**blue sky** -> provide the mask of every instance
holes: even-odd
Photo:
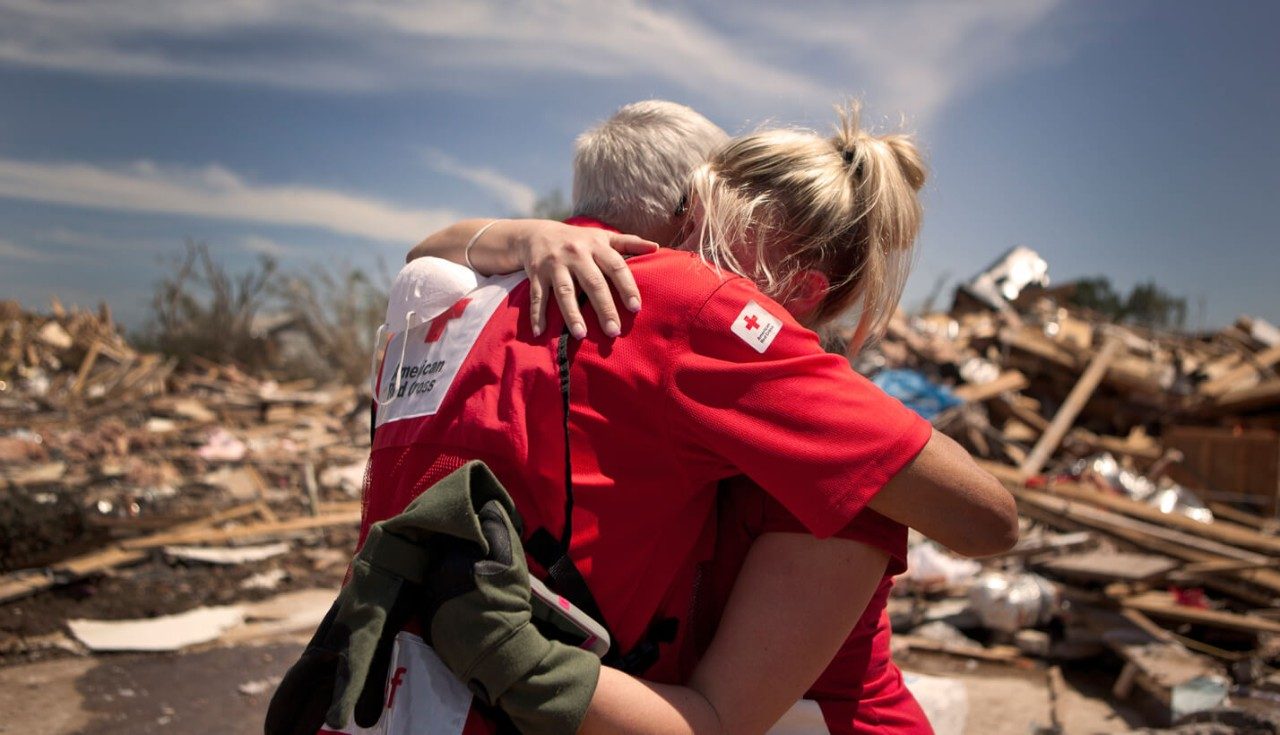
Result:
[[[932,165],[920,254],[904,303],[916,305],[939,278],[965,279],[1013,244],[1028,244],[1047,257],[1054,281],[1105,273],[1122,287],[1149,278],[1190,299],[1191,326],[1219,326],[1246,312],[1279,322],[1280,128],[1280,5],[1261,2],[1098,1],[880,2],[455,2],[240,0],[0,1],[0,296],[43,307],[51,294],[89,306],[105,298],[129,324],[144,319],[151,286],[186,237],[206,241],[228,264],[246,265],[264,251],[297,268],[312,262],[393,265],[416,239],[460,216],[519,214],[539,192],[569,188],[568,164],[573,136],[626,102],[658,96],[692,105],[734,133],[773,123],[829,128],[832,104],[850,95],[862,97],[878,127],[914,129]]]

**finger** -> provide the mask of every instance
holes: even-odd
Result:
[[[638,312],[641,307],[640,293],[629,266],[620,253],[613,251],[608,251],[597,254],[596,259],[596,264],[617,290],[621,301],[631,312]]]
[[[576,291],[572,276],[568,268],[563,265],[557,265],[554,270],[551,281],[552,290],[561,312],[564,321],[570,332],[575,338],[582,339],[586,334],[585,322],[576,302]]]
[[[661,248],[659,244],[633,235],[613,234],[610,239],[610,247],[617,252],[626,255],[641,255],[651,253]]]
[[[608,281],[594,258],[585,258],[573,264],[574,275],[577,282],[582,288],[596,313],[602,329],[610,338],[620,335],[620,321],[615,303]],[[611,251],[605,251],[620,259],[621,257]]]
[[[545,329],[546,317],[546,304],[544,284],[540,276],[530,268],[526,266],[526,271],[529,277],[530,285],[530,319],[532,332],[535,337],[541,335]]]

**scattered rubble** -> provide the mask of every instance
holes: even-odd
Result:
[[[50,314],[26,313],[13,302],[0,302],[0,567],[0,661],[35,657],[69,648],[53,638],[70,630],[83,640],[109,621],[148,619],[155,622],[199,608],[222,609],[275,594],[316,587],[332,589],[340,583],[359,517],[357,474],[368,454],[367,402],[353,385],[317,385],[310,380],[285,382],[196,359],[186,368],[173,360],[135,350],[118,332],[108,311],[67,310],[55,301]],[[338,548],[342,563],[332,563],[326,554]],[[320,479],[307,491],[307,477]]]
[[[1229,328],[1210,334],[1172,334],[1112,323],[1060,301],[1063,290],[1048,290],[1047,267],[1035,252],[1020,247],[958,290],[950,312],[895,316],[884,341],[855,360],[856,367],[962,444],[1015,494],[1024,523],[1022,541],[1009,553],[982,562],[983,573],[920,538],[910,547],[910,569],[894,588],[900,596],[894,621],[900,648],[1018,665],[1113,661],[1112,697],[1131,700],[1140,690],[1154,708],[1153,725],[1213,721],[1210,713],[1240,710],[1263,713],[1280,733],[1280,538],[1280,376],[1280,331],[1262,320],[1243,317]],[[973,642],[939,637],[937,608]]]
[[[1251,317],[1211,334],[1166,333],[1115,323],[1065,305],[1063,289],[1048,288],[1048,265],[1033,251],[1020,247],[959,288],[949,312],[895,316],[883,341],[857,357],[854,365],[961,443],[1015,494],[1024,526],[1020,544],[1002,556],[977,562],[959,559],[923,539],[912,540],[909,571],[898,581],[890,607],[896,656],[966,662],[969,668],[1004,668],[1045,677],[1051,695],[1038,732],[1060,732],[1063,683],[1083,670],[1104,679],[1115,703],[1144,702],[1151,726],[1210,732],[1223,723],[1246,721],[1257,733],[1280,731],[1280,374],[1280,329]],[[313,626],[330,603],[352,545],[369,436],[363,388],[251,376],[233,366],[194,361],[193,368],[134,350],[115,328],[109,312],[68,311],[55,303],[50,315],[31,314],[5,301],[0,304],[0,610],[0,661],[73,654],[121,645],[103,621],[155,626],[214,609],[242,614],[216,640],[241,641]],[[256,680],[243,685],[246,694],[263,690]]]

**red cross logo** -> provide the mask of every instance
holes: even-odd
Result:
[[[755,329],[759,328],[759,323],[757,317],[754,315],[747,315],[744,320],[747,330]]]
[[[446,311],[433,319],[430,324],[423,343],[433,343],[440,340],[448,322],[462,316],[470,301],[469,297],[461,299]]]

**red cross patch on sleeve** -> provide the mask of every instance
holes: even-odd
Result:
[[[782,320],[774,316],[761,306],[758,302],[751,300],[744,307],[734,320],[731,326],[731,331],[759,353],[763,354],[772,343],[782,328]]]

